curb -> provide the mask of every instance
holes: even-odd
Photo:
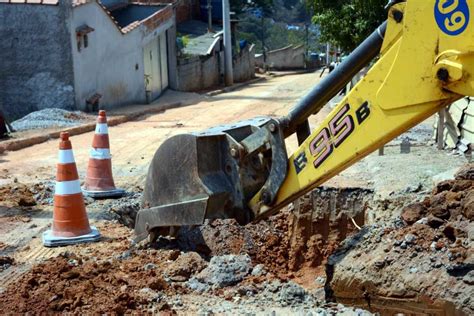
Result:
[[[11,140],[0,143],[0,154],[7,151],[15,151],[46,142],[52,139],[58,139],[61,132],[68,132],[72,136],[83,134],[89,132],[94,131],[96,127],[96,122],[92,123],[89,123],[66,129],[59,131],[51,132],[44,135],[35,136]],[[186,105],[181,102],[176,102],[174,103],[166,104],[156,108],[152,108],[130,113],[128,114],[113,116],[108,118],[108,126],[114,126],[128,122],[148,114],[155,114],[170,109],[180,107]]]
[[[229,87],[224,88],[222,89],[216,90],[206,93],[202,94],[204,95],[209,96],[214,96],[225,93],[231,92],[248,85],[258,82],[263,81],[268,79],[264,77],[258,77],[251,80],[244,82],[235,84]]]
[[[309,69],[305,70],[297,71],[282,73],[272,73],[270,70],[267,75],[273,78],[283,77],[288,76],[299,75],[303,74],[314,73],[321,69],[322,68],[319,68],[315,69]]]

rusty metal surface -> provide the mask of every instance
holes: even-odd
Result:
[[[145,239],[151,230],[157,226],[156,223],[159,223],[159,226],[164,226],[169,227],[189,225],[199,225],[203,224],[205,217],[208,199],[208,196],[189,201],[184,201],[180,203],[160,206],[147,209],[143,209],[137,214],[135,230],[136,241]]]
[[[204,219],[233,218],[243,225],[256,217],[248,207],[248,202],[263,188],[265,193],[262,197],[262,202],[267,205],[273,202],[286,176],[287,168],[287,157],[283,133],[278,121],[270,118],[256,118],[231,125],[217,126],[202,132],[180,135],[170,138],[157,150],[149,168],[141,211],[137,215],[135,230],[138,240],[145,238],[148,233],[159,227],[197,225],[202,224]]]

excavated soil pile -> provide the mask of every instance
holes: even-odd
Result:
[[[376,225],[366,228],[354,237],[345,241],[343,248],[330,258],[327,269],[328,275],[327,294],[343,302],[349,302],[384,311],[390,310],[397,311],[404,308],[421,312],[431,311],[433,315],[453,314],[456,309],[461,314],[474,315],[474,163],[462,169],[456,176],[455,180],[441,182],[434,189],[432,193],[421,201],[408,206],[402,212],[401,219],[385,225]]]
[[[320,188],[309,194],[297,204],[295,208],[287,209],[266,220],[244,226],[239,225],[235,220],[214,220],[205,225],[189,229],[182,229],[177,238],[178,247],[185,250],[196,251],[209,256],[232,254],[249,254],[255,264],[264,264],[265,268],[276,275],[281,279],[297,277],[307,273],[307,269],[315,269],[324,264],[329,256],[336,250],[340,242],[357,230],[355,223],[362,226],[364,222],[364,214],[371,192],[359,189],[346,189]]]
[[[241,254],[248,254],[252,259],[255,264],[264,264],[267,270],[272,272],[280,277],[285,278],[288,272],[288,261],[289,257],[288,248],[288,222],[289,212],[285,211],[266,220],[244,226],[239,225],[235,220],[214,220],[203,226],[187,229],[181,229],[176,240],[178,249],[189,251],[196,251],[208,257],[232,254],[236,255]]]
[[[26,207],[35,206],[36,204],[33,192],[30,191],[29,187],[23,184],[18,183],[16,184],[8,185],[0,187],[0,205],[8,207],[15,207],[19,206],[22,207]]]
[[[94,313],[134,311],[169,311],[189,308],[174,303],[177,295],[204,295],[225,301],[232,301],[240,297],[246,297],[249,303],[264,309],[270,306],[282,306],[304,308],[312,308],[321,304],[321,294],[315,296],[291,281],[303,276],[308,270],[290,271],[290,262],[296,262],[295,255],[301,255],[301,247],[298,252],[291,252],[291,231],[298,221],[294,221],[294,210],[287,209],[266,220],[242,226],[233,220],[213,220],[200,227],[181,229],[176,239],[161,238],[152,246],[142,244],[132,247],[130,242],[131,230],[117,223],[99,223],[98,227],[103,235],[103,243],[67,247],[65,253],[36,266],[3,292],[0,296],[0,303],[13,312],[55,312]],[[351,231],[348,219],[340,214],[332,218],[329,213],[333,206],[340,205],[334,191],[325,189],[314,196],[322,215],[314,216],[312,221],[329,236],[335,236],[330,243],[321,243],[313,255],[319,256],[316,261],[309,255],[298,261],[306,267],[316,267],[332,253],[340,239]],[[319,198],[328,194],[332,202],[321,205]],[[316,274],[311,272],[308,283],[315,284]],[[237,309],[229,309],[224,311],[245,312]],[[133,197],[129,202],[135,206]]]
[[[68,247],[66,251],[59,256],[48,260],[34,267],[8,288],[0,296],[0,301],[3,309],[13,313],[22,313],[29,312],[34,314],[48,312],[67,312],[122,313],[128,310],[148,310],[148,306],[151,302],[149,292],[172,293],[179,293],[180,289],[171,288],[163,279],[163,271],[169,268],[170,259],[176,260],[181,254],[175,251],[168,251],[146,250],[136,252],[128,250],[131,232],[127,229],[114,224],[101,224],[99,228],[104,236],[101,243]],[[155,310],[164,310],[168,308],[165,303],[160,304],[155,296]]]

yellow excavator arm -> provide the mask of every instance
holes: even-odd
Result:
[[[277,196],[275,204],[271,206],[262,205],[260,196],[256,195],[251,202],[251,207],[258,218],[278,209],[318,186],[393,139],[455,101],[467,95],[472,96],[474,92],[474,25],[470,23],[470,9],[474,7],[474,1],[452,0],[429,1],[425,0],[412,0],[396,4],[390,8],[387,28],[380,58],[365,76],[338,105],[325,120],[303,143],[289,159],[289,169],[288,174]]]
[[[391,1],[387,21],[354,51],[351,55],[295,106],[288,116],[279,119],[259,118],[226,126],[219,126],[203,132],[175,136],[164,143],[157,151],[149,169],[144,195],[143,208],[137,215],[135,230],[138,241],[151,233],[169,233],[168,227],[202,224],[205,219],[222,218],[235,218],[241,223],[268,216],[331,178],[396,137],[465,95],[474,96],[474,24],[470,16],[474,9],[474,0],[409,0],[405,1]],[[376,56],[380,57],[367,74],[337,106],[318,128],[311,132],[306,118],[316,113],[361,69],[369,64]],[[301,146],[292,156],[286,157],[285,138],[296,133]]]

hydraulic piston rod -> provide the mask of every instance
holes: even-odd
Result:
[[[385,22],[376,30],[356,49],[352,52],[348,58],[337,67],[304,97],[303,97],[283,120],[284,126],[284,132],[285,138],[296,132],[297,128],[306,121],[308,117],[316,113],[344,88],[347,84],[354,76],[374,59],[380,52],[387,26],[387,22]]]

